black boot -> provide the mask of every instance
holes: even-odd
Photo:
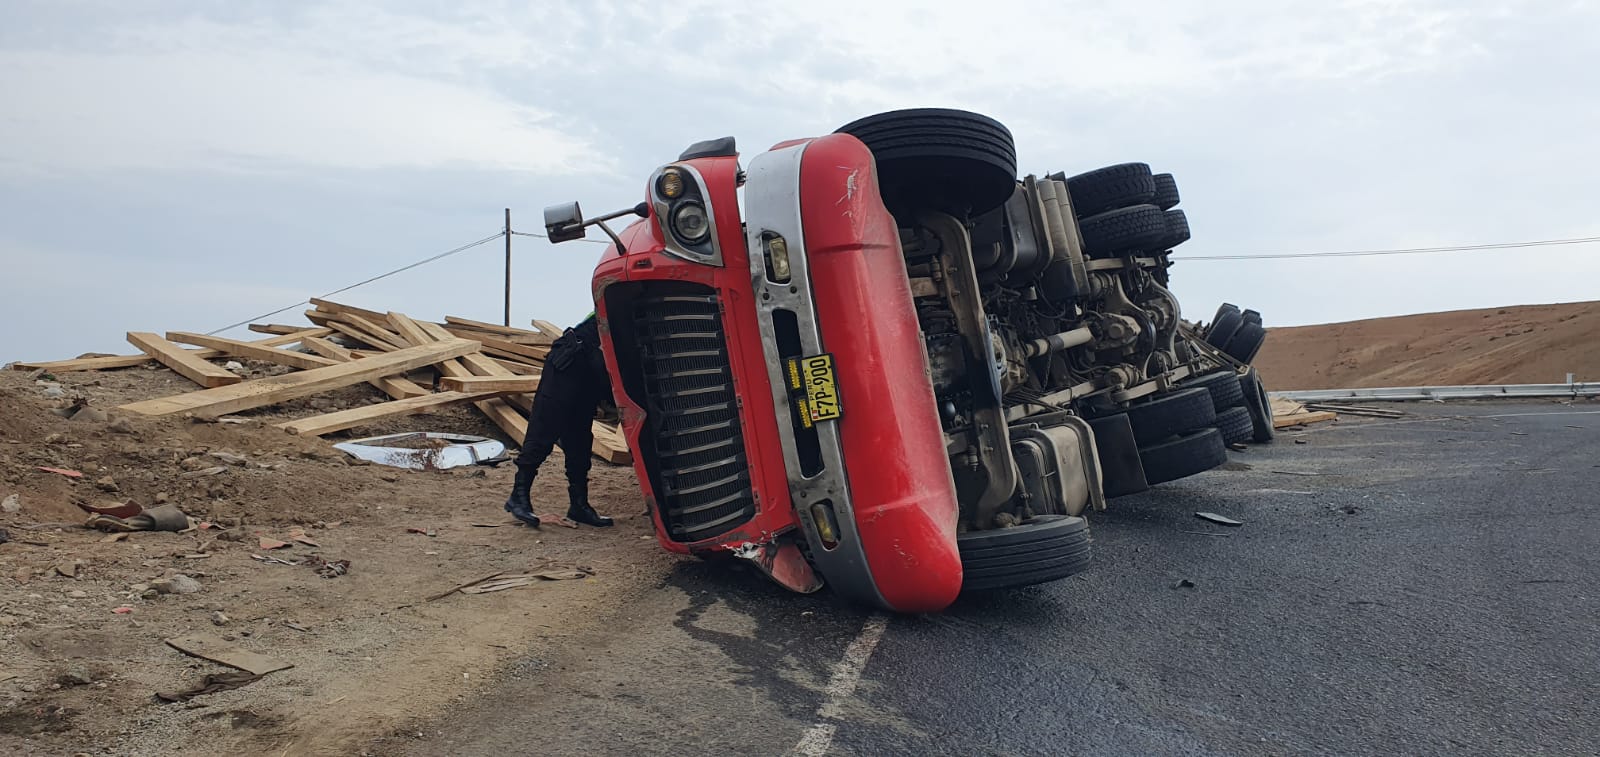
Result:
[[[505,510],[518,520],[535,529],[540,528],[540,519],[531,511],[530,492],[531,486],[536,474],[536,470],[528,467],[518,466],[511,494],[504,506]]]
[[[569,483],[569,493],[570,505],[566,517],[574,522],[596,527],[608,527],[613,525],[613,519],[598,514],[587,501],[587,481],[580,483]]]

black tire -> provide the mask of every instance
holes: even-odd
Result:
[[[1259,443],[1271,443],[1275,437],[1274,419],[1270,399],[1256,369],[1251,369],[1239,377],[1246,408],[1250,413],[1252,424],[1252,441]]]
[[[1243,364],[1248,365],[1258,353],[1265,340],[1266,333],[1264,327],[1258,323],[1244,322],[1229,340],[1224,350],[1229,355]]]
[[[1102,168],[1065,178],[1075,215],[1081,219],[1110,210],[1148,203],[1155,196],[1156,186],[1148,165],[1144,163],[1125,163]]]
[[[1237,312],[1220,313],[1210,328],[1206,336],[1207,343],[1219,349],[1225,350],[1226,346],[1242,326],[1244,322],[1241,314]]]
[[[1174,178],[1171,173],[1153,174],[1153,181],[1155,188],[1155,193],[1150,203],[1168,211],[1180,203],[1180,195]]]
[[[1085,570],[1090,565],[1091,539],[1085,518],[1060,515],[1037,516],[1015,527],[961,533],[957,538],[964,571],[963,592],[1013,588],[1065,578]]]
[[[1215,422],[1216,414],[1210,391],[1203,388],[1192,388],[1175,391],[1146,402],[1128,407],[1127,413],[1134,437],[1141,449],[1151,444],[1192,430],[1210,426]]]
[[[1165,235],[1157,246],[1163,249],[1169,249],[1177,246],[1187,241],[1191,238],[1190,228],[1186,218],[1186,214],[1181,210],[1166,210],[1164,214],[1166,229]]]
[[[1227,409],[1242,405],[1244,400],[1243,390],[1238,379],[1238,374],[1231,370],[1220,370],[1181,383],[1185,388],[1198,387],[1205,388],[1211,394],[1216,412],[1220,414]]]
[[[1209,470],[1227,461],[1227,449],[1220,430],[1213,427],[1196,431],[1141,449],[1141,459],[1150,485],[1172,481]]]
[[[1255,323],[1259,325],[1263,323],[1260,313],[1252,309],[1247,309],[1242,311],[1241,315],[1245,322]]]
[[[1217,416],[1216,427],[1221,431],[1224,442],[1228,444],[1242,443],[1248,441],[1253,437],[1254,429],[1250,411],[1244,407],[1233,407],[1221,412]]]
[[[1168,232],[1164,212],[1152,205],[1137,205],[1104,212],[1081,220],[1079,226],[1085,252],[1092,257],[1109,257],[1122,252],[1157,249]]]
[[[892,111],[862,118],[839,128],[836,132],[850,134],[863,142],[874,154],[881,192],[891,212],[933,208],[960,216],[983,214],[1003,204],[1016,190],[1017,160],[1013,136],[1005,126],[990,117],[965,111],[933,108]]]
[[[1212,320],[1213,323],[1221,319],[1225,312],[1239,313],[1241,312],[1239,307],[1231,303],[1224,302],[1218,309]]]

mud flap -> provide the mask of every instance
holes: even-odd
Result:
[[[820,590],[824,584],[823,580],[812,568],[795,542],[787,538],[763,544],[746,544],[734,551],[734,555],[747,560],[778,584],[797,593],[808,594]]]

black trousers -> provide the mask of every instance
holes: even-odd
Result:
[[[579,361],[566,370],[544,370],[535,396],[526,436],[514,462],[518,467],[536,471],[550,455],[555,445],[559,444],[565,455],[565,469],[569,485],[585,485],[592,465],[591,454],[593,442],[592,423],[602,398],[603,387],[596,386],[581,368],[583,362]]]

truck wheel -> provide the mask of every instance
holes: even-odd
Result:
[[[1153,174],[1153,181],[1155,188],[1155,193],[1150,203],[1164,210],[1169,210],[1179,204],[1180,200],[1179,192],[1173,175],[1169,173]]]
[[[1152,485],[1190,476],[1216,467],[1227,461],[1226,445],[1219,429],[1213,427],[1194,431],[1167,441],[1141,449],[1141,457],[1147,480]]]
[[[836,132],[853,135],[867,146],[875,158],[881,194],[892,212],[933,208],[959,216],[978,216],[1004,204],[1016,189],[1017,158],[1012,133],[998,121],[982,115],[959,110],[928,108],[893,111],[862,118],[839,128]]]
[[[1206,342],[1212,346],[1226,351],[1226,346],[1244,323],[1242,315],[1238,311],[1220,312],[1205,336]]]
[[[1270,400],[1258,371],[1252,368],[1238,378],[1240,383],[1245,402],[1245,407],[1249,410],[1252,423],[1252,441],[1259,443],[1270,443],[1275,437],[1274,419]]]
[[[1245,322],[1239,326],[1237,331],[1228,341],[1224,351],[1240,363],[1249,364],[1258,353],[1265,340],[1265,329],[1258,323]]]
[[[1064,178],[1068,189],[1074,212],[1080,219],[1110,210],[1148,203],[1156,193],[1156,186],[1148,165],[1144,163],[1125,163],[1106,167]]]
[[[1253,437],[1254,428],[1250,412],[1246,407],[1232,407],[1218,413],[1216,427],[1221,431],[1225,444],[1232,444],[1247,442]]]
[[[1186,214],[1181,210],[1166,210],[1164,214],[1166,229],[1165,235],[1157,247],[1171,248],[1188,241],[1191,237],[1190,228],[1186,218]]]
[[[1181,383],[1185,388],[1196,387],[1204,388],[1211,394],[1215,410],[1220,413],[1228,409],[1242,404],[1244,397],[1237,373],[1231,370],[1220,370]]]
[[[1215,421],[1216,415],[1211,393],[1203,388],[1190,388],[1173,392],[1141,404],[1128,407],[1127,413],[1135,439],[1141,448],[1176,435],[1212,425]]]
[[[1167,234],[1166,220],[1163,211],[1152,205],[1136,205],[1104,212],[1081,220],[1079,226],[1085,251],[1092,257],[1108,257],[1128,251],[1159,249],[1159,244]]]
[[[1260,325],[1263,323],[1260,313],[1252,309],[1246,309],[1242,311],[1241,315],[1245,322],[1254,323]]]
[[[957,537],[964,573],[962,592],[1019,587],[1068,577],[1084,570],[1089,566],[1091,541],[1087,521],[1081,517],[1044,514],[1013,527],[963,533]]]

